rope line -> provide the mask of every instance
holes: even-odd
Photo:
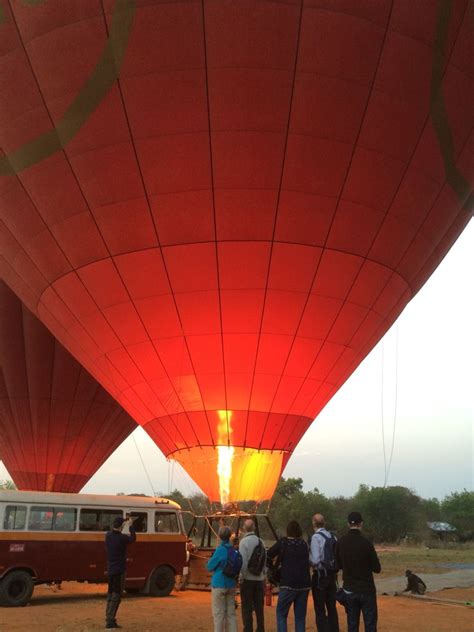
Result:
[[[135,438],[135,433],[132,433],[132,437],[137,451],[144,470],[152,491],[152,495],[154,496],[156,495],[153,486],[152,481],[146,467],[142,456]]]
[[[388,486],[387,485],[391,469],[393,457],[395,441],[397,420],[398,389],[398,366],[399,344],[398,346],[399,338],[399,330],[398,325],[396,325],[395,334],[395,367],[394,390],[394,410],[393,414],[392,437],[390,455],[387,469],[385,478],[384,487]]]

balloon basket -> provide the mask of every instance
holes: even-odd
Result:
[[[191,526],[188,530],[188,536],[194,547],[190,555],[189,572],[181,589],[210,591],[211,574],[207,569],[207,562],[212,555],[218,543],[218,532],[220,527],[229,526],[232,532],[231,540],[234,546],[238,546],[240,531],[246,518],[254,521],[256,534],[261,537],[267,547],[272,545],[278,538],[277,532],[274,528],[270,518],[267,514],[258,514],[241,511],[235,506],[230,510],[224,510],[201,516],[194,515]]]

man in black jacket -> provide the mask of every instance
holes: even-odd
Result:
[[[113,528],[106,533],[105,541],[107,557],[108,589],[106,611],[106,629],[113,629],[120,628],[116,621],[116,616],[121,600],[121,595],[124,587],[126,567],[126,556],[127,546],[136,541],[136,533],[131,519],[125,520],[123,517],[119,516],[113,520]],[[123,534],[122,530],[126,523],[129,525],[130,536]]]
[[[359,628],[360,613],[362,612],[364,621],[365,632],[377,632],[377,614],[376,591],[372,573],[377,573],[381,572],[381,566],[373,544],[361,534],[363,520],[360,512],[351,512],[348,517],[349,532],[340,538],[336,547],[336,559],[339,567],[343,572],[343,588],[346,595],[346,608],[348,628],[348,632],[358,632]]]

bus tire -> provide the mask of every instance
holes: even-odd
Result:
[[[150,577],[149,590],[149,595],[162,597],[167,596],[172,592],[175,584],[175,572],[168,566],[161,566],[156,568],[155,568]]]
[[[20,570],[14,570],[4,577],[0,584],[0,605],[10,607],[19,607],[24,606],[30,601],[34,588],[34,582],[32,577],[28,572]]]

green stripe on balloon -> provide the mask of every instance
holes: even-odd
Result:
[[[437,26],[433,50],[430,106],[432,123],[441,151],[447,181],[455,192],[463,205],[467,207],[472,196],[472,187],[456,166],[454,154],[454,145],[443,93],[443,77],[445,57],[445,51],[452,11],[452,0],[440,0]]]
[[[118,78],[127,47],[136,9],[136,0],[117,0],[115,5],[110,32],[103,52],[95,68],[74,100],[56,126],[14,151],[0,158],[0,175],[12,175],[30,167],[65,147],[68,143],[77,133],[100,103]]]

